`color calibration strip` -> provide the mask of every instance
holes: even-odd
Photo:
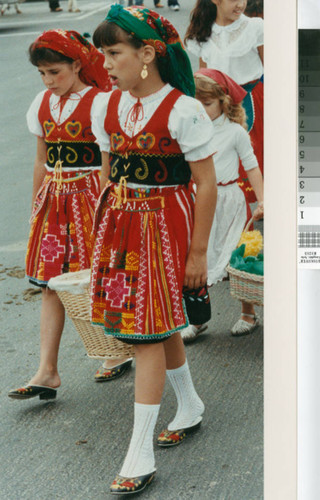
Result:
[[[320,30],[300,29],[298,47],[299,54],[298,87],[298,216],[298,268],[320,269]]]

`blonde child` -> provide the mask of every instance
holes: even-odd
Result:
[[[237,183],[239,172],[239,159],[240,159],[255,193],[258,202],[258,206],[253,215],[256,220],[263,215],[263,182],[261,173],[246,130],[246,118],[244,109],[241,104],[246,92],[228,76],[219,71],[203,68],[195,73],[196,96],[202,103],[212,121],[214,131],[213,142],[216,152],[214,157],[218,189],[216,212],[210,234],[207,256],[208,260],[208,287],[227,277],[226,267],[230,259],[232,251],[236,248],[248,216],[246,203],[244,195]],[[231,331],[232,335],[239,336],[251,333],[258,326],[259,321],[251,304],[242,301],[242,310],[241,317],[233,327]],[[182,333],[183,341],[193,341],[204,329],[204,325],[189,325]]]
[[[100,192],[99,174],[101,167],[101,154],[91,129],[91,110],[94,100],[102,90],[110,89],[109,75],[103,67],[104,58],[98,50],[76,31],[50,30],[41,34],[29,48],[30,62],[36,66],[47,89],[38,94],[28,110],[27,119],[29,129],[37,138],[37,151],[34,165],[31,226],[26,258],[26,274],[32,284],[41,287],[42,295],[40,326],[40,362],[38,370],[27,385],[9,392],[9,397],[22,400],[38,396],[42,399],[54,399],[61,382],[57,367],[60,341],[66,312],[56,293],[47,287],[49,279],[62,273],[77,271],[90,267],[94,238],[91,232],[95,206]]]
[[[186,33],[187,49],[200,58],[200,68],[207,67],[221,71],[229,76],[246,90],[247,94],[243,103],[247,117],[247,127],[260,170],[263,175],[263,20],[259,17],[248,17],[244,14],[247,4],[246,0],[198,0],[191,14],[191,21]],[[241,165],[239,182],[249,203],[256,202],[253,188],[248,181],[242,166]]]
[[[204,406],[193,385],[180,332],[187,324],[182,295],[183,284],[191,289],[205,284],[207,276],[206,249],[216,202],[216,184],[212,156],[213,150],[211,124],[201,104],[191,97],[194,93],[194,83],[190,63],[175,29],[168,21],[149,9],[113,5],[105,21],[99,25],[93,36],[94,43],[105,54],[105,66],[118,89],[98,99],[93,120],[93,128],[104,157],[102,176],[107,182],[96,211],[96,240],[92,268],[92,322],[103,325],[106,335],[112,335],[123,341],[135,344],[136,362],[134,425],[129,448],[120,472],[111,485],[111,493],[137,493],[150,484],[156,471],[153,447],[153,434],[160,406],[166,373],[175,391],[178,402],[177,414],[157,439],[158,446],[169,447],[181,443],[185,436],[199,428],[204,410]],[[195,205],[189,188],[191,172],[198,187]]]

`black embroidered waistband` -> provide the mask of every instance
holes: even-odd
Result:
[[[90,167],[101,166],[101,153],[97,144],[90,142],[79,142],[75,143],[71,142],[62,142],[51,143],[46,140],[47,148],[47,164],[49,168],[53,168],[58,160],[61,160],[63,168],[73,168],[77,169],[85,167],[90,168]]]

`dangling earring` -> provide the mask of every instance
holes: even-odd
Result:
[[[141,77],[143,80],[147,78],[148,74],[147,65],[145,64],[144,63],[143,68],[141,72]]]

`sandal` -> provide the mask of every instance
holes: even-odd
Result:
[[[240,318],[231,329],[231,335],[235,337],[239,337],[247,335],[252,333],[260,324],[260,322],[258,316],[254,314],[249,314],[241,313],[241,316],[246,316],[251,317],[254,319],[254,323],[250,323]]]
[[[184,342],[188,343],[193,341],[198,337],[200,333],[204,332],[208,327],[207,323],[202,325],[197,326],[193,325],[190,325],[182,330],[181,331],[181,336]]]
[[[133,358],[129,358],[128,360],[111,368],[108,368],[103,365],[98,369],[93,379],[97,382],[101,382],[110,381],[115,379],[118,378],[124,374],[131,365],[133,360]]]
[[[131,478],[127,478],[117,475],[111,485],[110,490],[111,494],[123,495],[126,494],[133,494],[138,493],[145,489],[152,481],[154,478],[156,471],[153,472],[145,475]]]
[[[200,427],[202,419],[201,415],[200,421],[195,424],[191,426],[186,428],[173,431],[166,429],[161,432],[158,437],[157,442],[158,446],[163,447],[169,447],[179,445],[188,435],[192,434],[197,431]]]
[[[8,393],[8,396],[13,399],[29,399],[38,396],[40,400],[56,399],[57,389],[52,387],[36,385],[27,385],[18,389],[12,390]]]

